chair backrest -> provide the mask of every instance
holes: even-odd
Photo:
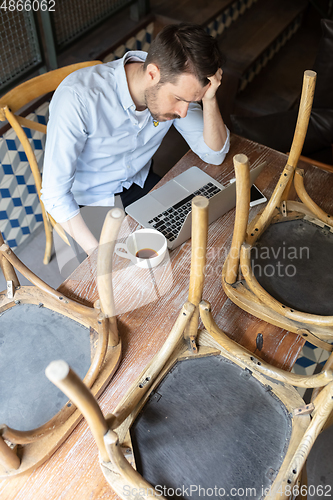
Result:
[[[46,265],[49,261],[51,256],[52,240],[52,225],[64,241],[69,244],[64,231],[46,212],[40,198],[41,192],[41,176],[36,157],[29,141],[23,127],[25,127],[46,134],[46,125],[42,124],[21,116],[17,114],[21,109],[40,97],[54,91],[67,76],[76,70],[90,66],[101,64],[101,61],[89,61],[71,65],[57,69],[36,77],[19,85],[3,96],[0,100],[0,121],[7,121],[15,131],[19,140],[23,147],[29,163],[33,176],[42,210],[42,213],[46,236],[46,247],[44,261]]]
[[[232,301],[245,310],[265,321],[302,336],[317,347],[333,352],[332,340],[333,336],[333,312],[326,298],[331,295],[331,281],[326,271],[329,266],[327,259],[332,255],[333,241],[333,225],[332,216],[319,207],[307,192],[304,186],[304,171],[297,166],[307,130],[315,88],[316,73],[312,71],[305,71],[304,80],[298,118],[292,145],[286,166],[281,174],[270,199],[262,211],[249,224],[249,195],[250,189],[248,161],[246,155],[235,155],[234,160],[237,190],[236,214],[232,244],[222,272],[222,284],[225,292]],[[293,267],[293,274],[280,273],[282,241],[287,249],[292,246],[297,254],[292,263],[289,256],[283,261],[286,270],[291,263]],[[323,243],[319,239],[318,227],[325,228],[328,234]],[[301,202],[290,199],[289,193],[293,185]],[[264,264],[262,259],[263,253],[259,249],[269,249]],[[325,366],[331,368],[333,364],[333,353]],[[303,260],[305,247],[307,251],[307,261]],[[270,260],[268,253],[275,257]]]
[[[64,79],[66,77],[73,72],[79,69],[100,64],[101,64],[101,61],[89,61],[85,62],[70,65],[54,70],[48,72],[31,79],[19,85],[0,98],[0,108],[8,106],[13,113],[15,113],[28,103],[39,97],[55,90]]]
[[[125,215],[124,210],[113,207],[106,216],[102,230],[97,259],[98,272],[97,285],[99,300],[95,302],[94,306],[82,304],[62,294],[43,281],[21,262],[11,249],[6,245],[0,231],[0,267],[7,282],[7,293],[0,294],[1,332],[5,332],[9,339],[8,345],[9,353],[2,352],[0,362],[2,367],[1,390],[6,387],[0,408],[0,478],[21,474],[45,461],[62,442],[80,420],[80,415],[73,405],[54,396],[40,378],[38,366],[44,369],[48,359],[57,351],[67,359],[71,358],[81,371],[84,382],[97,396],[109,382],[119,363],[121,355],[121,340],[118,332],[113,295],[112,280],[112,258],[119,230]],[[33,286],[20,286],[16,270],[28,280]],[[20,451],[18,455],[16,447],[8,446],[8,442],[19,446]],[[34,371],[28,364],[33,359]],[[15,348],[15,353],[12,358],[9,352]],[[43,401],[42,405],[37,404],[39,400]]]

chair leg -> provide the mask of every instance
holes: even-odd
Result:
[[[19,287],[20,283],[17,276],[14,268],[7,259],[6,259],[0,254],[0,268],[2,271],[6,281],[12,281],[15,288]],[[1,231],[0,233],[0,247],[5,244]]]
[[[299,493],[295,498],[294,500],[307,500],[307,488],[308,490],[307,483],[307,477],[306,462],[301,472],[298,483],[299,489]]]
[[[43,262],[46,265],[50,262],[51,258],[53,241],[53,237],[52,230],[47,220],[46,222],[43,216],[44,222],[45,233],[46,241],[45,250]]]
[[[15,451],[10,448],[4,441],[1,435],[0,436],[0,463],[5,469],[6,470],[16,470],[19,468],[20,464],[20,460]]]
[[[232,241],[226,264],[226,272],[225,279],[226,283],[231,285],[235,283],[238,277],[240,257],[240,250],[241,246],[245,240],[249,214],[250,202],[250,183],[249,162],[246,156],[247,155],[239,154],[234,156],[233,160],[236,177],[236,211],[233,235]]]

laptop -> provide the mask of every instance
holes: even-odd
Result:
[[[180,245],[191,237],[191,201],[193,197],[200,195],[209,198],[209,225],[236,205],[236,183],[232,181],[225,187],[199,168],[194,166],[174,178],[161,187],[149,193],[125,208],[126,213],[144,227],[159,230],[166,238],[168,242],[168,247],[170,251]],[[266,164],[266,161],[250,171],[250,181],[252,185]]]

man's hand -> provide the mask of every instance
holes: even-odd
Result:
[[[220,113],[219,106],[216,97],[216,92],[222,81],[222,70],[220,67],[214,75],[208,78],[210,82],[207,87],[207,89],[202,99],[204,124],[203,135],[206,145],[215,151],[220,151],[227,140],[227,131]]]
[[[218,88],[221,84],[222,78],[222,74],[223,72],[221,68],[219,68],[216,73],[212,76],[207,78],[211,81],[210,82],[206,91],[202,99],[203,102],[208,101],[214,98],[216,94],[216,92]]]

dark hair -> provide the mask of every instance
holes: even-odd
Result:
[[[149,49],[147,57],[144,66],[144,70],[150,62],[157,65],[161,73],[161,78],[160,83],[173,82],[183,73],[187,73],[194,74],[203,87],[209,83],[208,77],[213,76],[221,66],[222,62],[222,57],[215,39],[207,33],[201,26],[187,23],[182,23],[175,25],[168,25],[161,31],[153,41]]]

